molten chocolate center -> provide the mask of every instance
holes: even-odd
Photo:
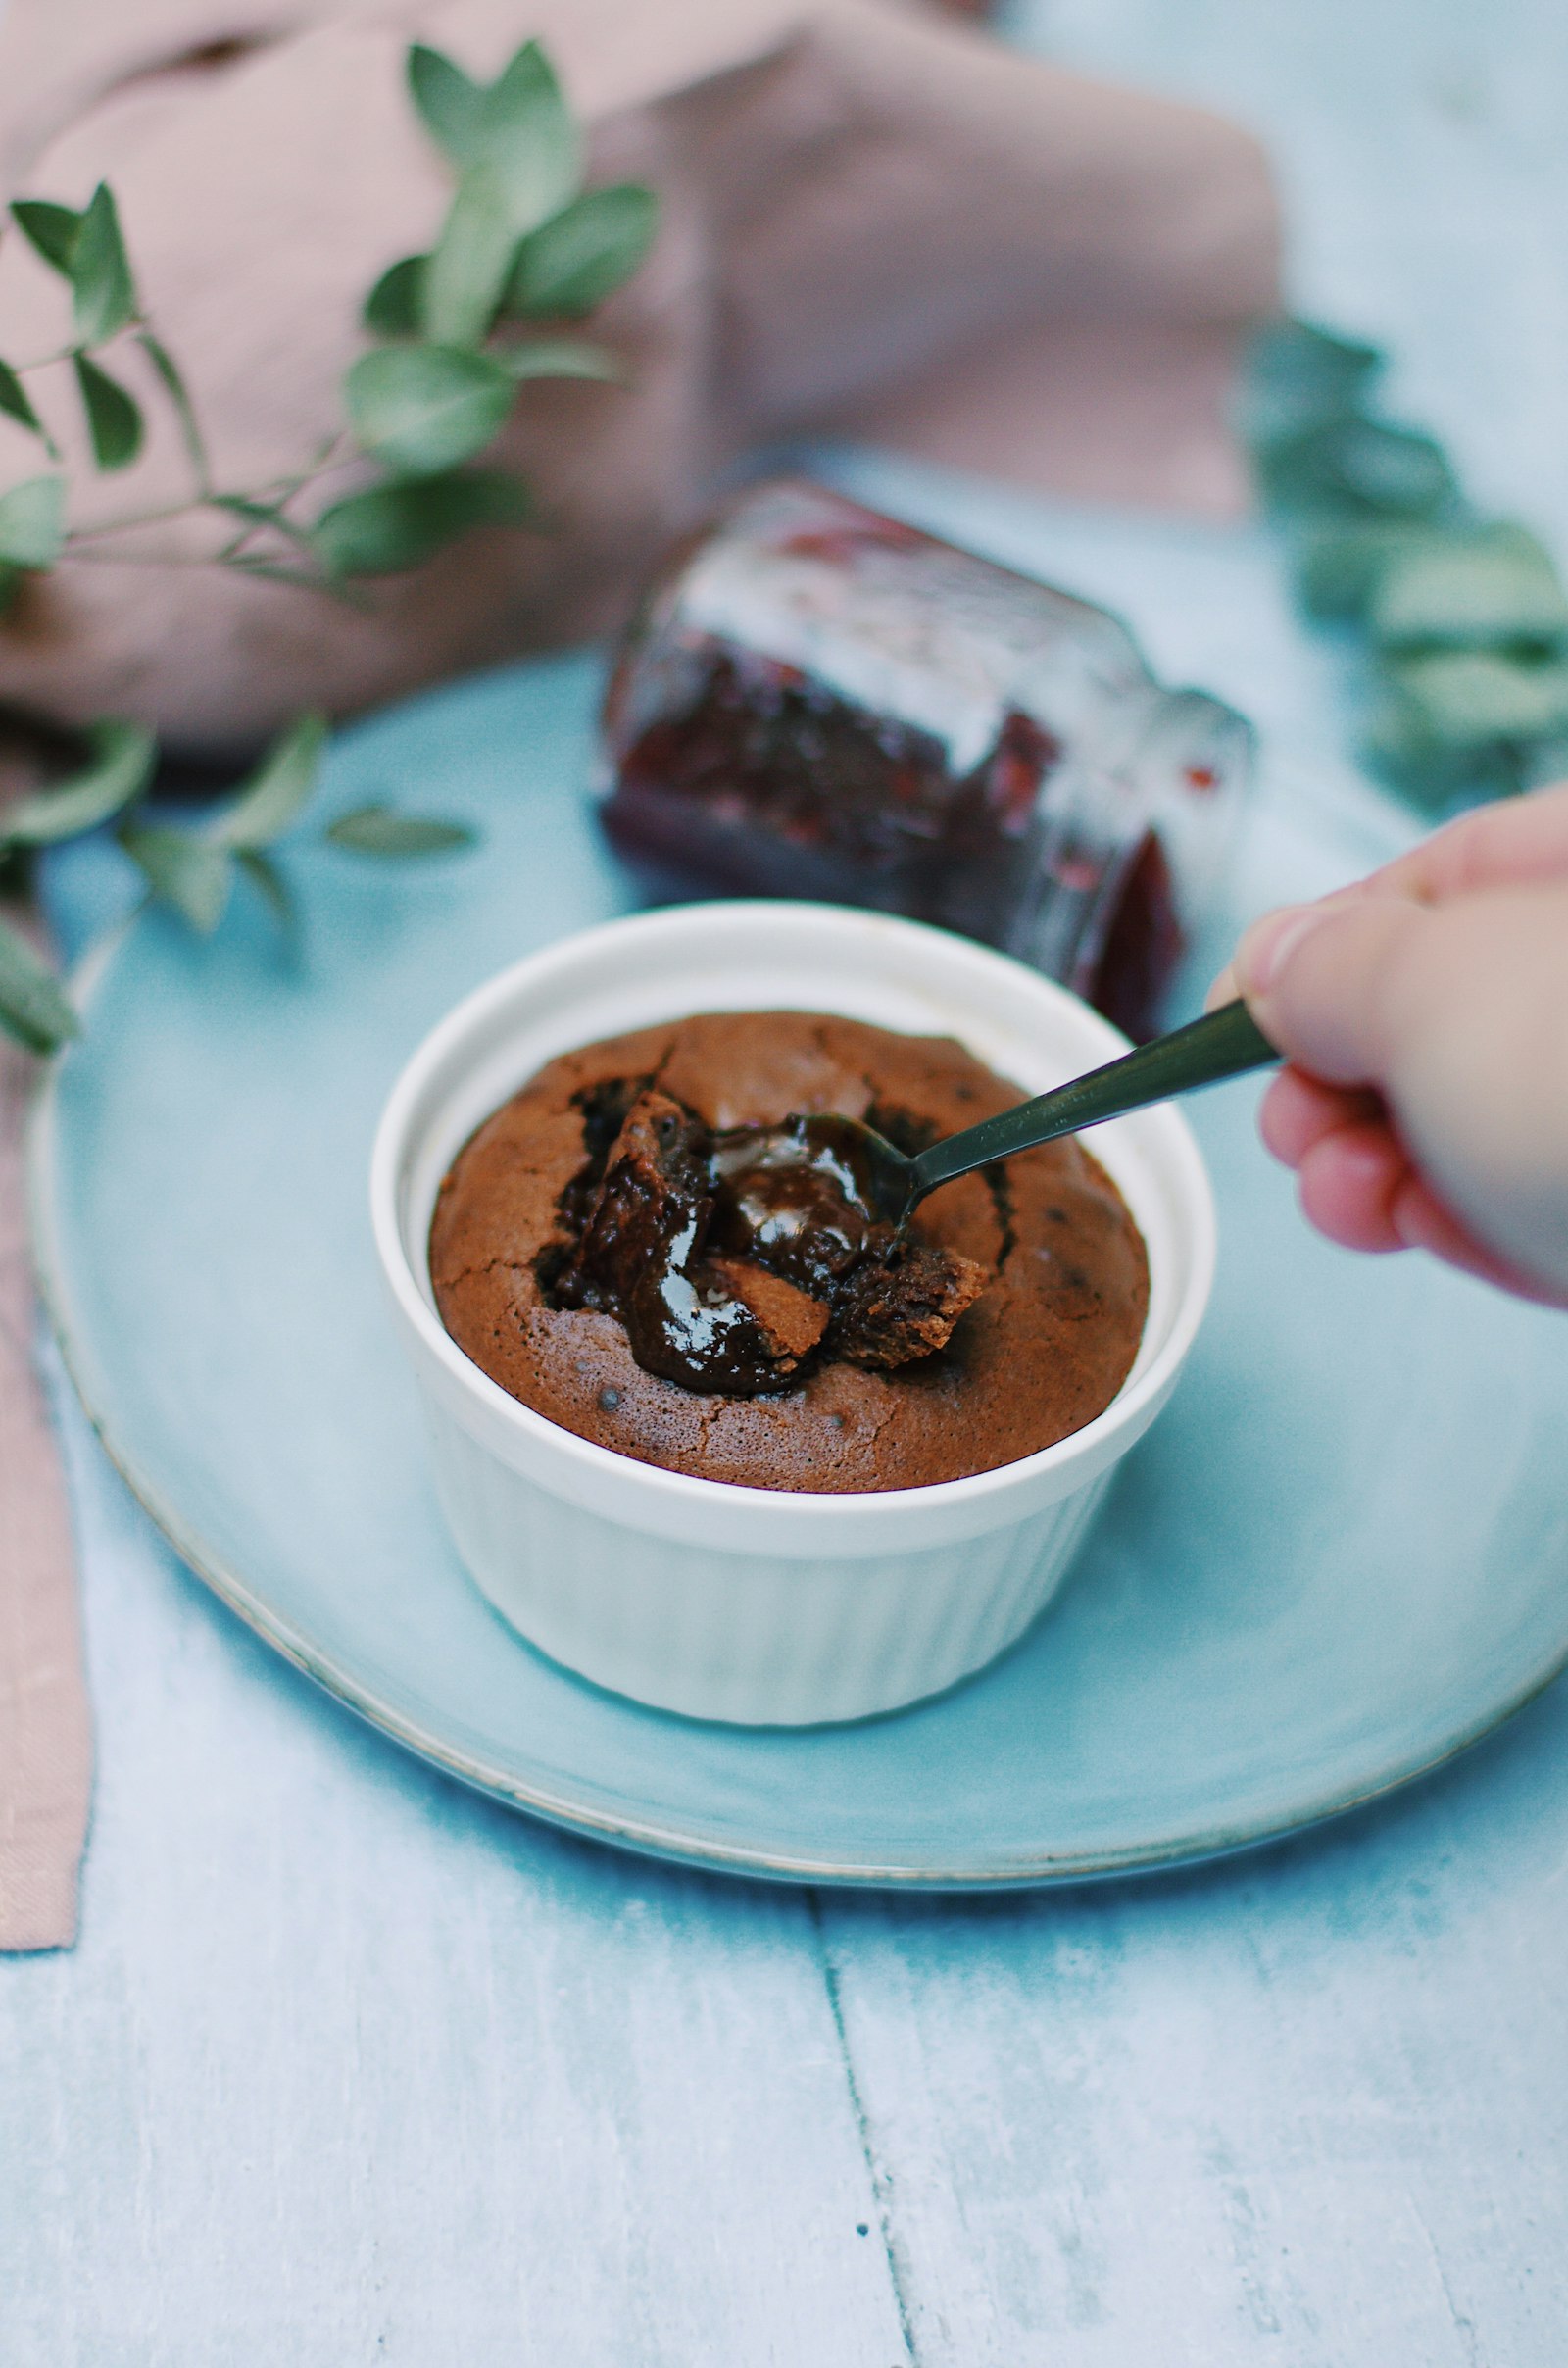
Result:
[[[573,1241],[556,1245],[548,1286],[557,1305],[597,1309],[619,1317],[639,1365],[694,1391],[748,1397],[788,1386],[810,1357],[887,1368],[937,1353],[990,1279],[986,1269],[952,1250],[933,1248],[874,1215],[868,1170],[853,1125],[819,1116],[715,1133],[669,1095],[631,1082],[597,1094],[584,1113],[589,1161],[563,1196],[562,1214]]]

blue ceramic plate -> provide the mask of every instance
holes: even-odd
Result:
[[[284,955],[262,913],[241,905],[209,945],[153,916],[89,962],[89,1026],[45,1092],[33,1151],[38,1236],[48,1296],[76,1386],[114,1459],[182,1554],[230,1605],[321,1685],[403,1743],[474,1785],[550,1819],[649,1851],[758,1874],[935,1887],[1032,1883],[1163,1864],[1235,1848],[1342,1809],[1432,1766],[1523,1702],[1568,1654],[1568,1326],[1412,1260],[1355,1261],[1309,1237],[1251,1134],[1252,1088],[1223,1088],[1192,1106],[1220,1201],[1221,1265],[1215,1305],[1174,1405],[1135,1455],[1058,1606],[994,1669],[934,1704],[855,1728],[787,1735],[697,1726],[604,1696],[533,1653],[490,1613],[453,1555],[428,1486],[416,1406],[381,1301],[366,1211],[366,1163],[380,1103],[414,1043],[462,993],[514,958],[635,901],[584,809],[596,666],[575,659],[462,684],[345,735],[329,761],[328,804],[381,797],[474,816],[482,851],[395,871],[303,841],[290,857],[306,910],[302,951]],[[1250,907],[1349,874],[1384,853],[1376,820],[1273,790],[1252,830],[1240,894]]]

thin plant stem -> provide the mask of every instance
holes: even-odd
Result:
[[[189,516],[210,508],[222,512],[222,499],[214,492],[203,491],[173,503],[70,529],[66,548],[73,550],[83,541],[94,540]],[[324,463],[288,480],[273,480],[259,491],[238,496],[278,509],[329,471]],[[236,548],[272,521],[247,521],[230,548]],[[282,492],[274,490],[280,482],[287,487]],[[277,529],[287,534],[287,526]]]
[[[21,363],[14,363],[10,366],[17,375],[24,376],[72,360],[76,349],[67,345],[55,352]]]
[[[93,540],[192,515],[206,505],[202,499],[188,497],[182,501],[92,524],[72,527],[68,535],[66,549],[71,551],[83,541]]]
[[[147,554],[105,552],[78,549],[68,544],[57,565],[136,567],[166,569],[180,567],[209,568],[219,563],[211,554]]]

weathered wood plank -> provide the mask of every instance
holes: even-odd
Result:
[[[1568,1997],[1561,1979],[1568,1888],[1568,1687],[1561,1683],[1509,1730],[1413,1796],[1260,1857],[1173,1878],[1013,1901],[892,1904],[828,1897],[822,1920],[904,2302],[923,2368],[1235,2368],[1264,2360],[1375,2368],[1548,2368],[1568,2327]]]
[[[101,1768],[81,1939],[74,1955],[12,1960],[0,1980],[0,2356],[9,2368],[445,2367],[451,2361],[612,2362],[655,2368],[898,2368],[906,2352],[813,1929],[801,1894],[687,1877],[547,1833],[428,1772],[329,1705],[232,1620],[165,1553],[73,1423],[72,1470],[87,1543],[87,1619]]]

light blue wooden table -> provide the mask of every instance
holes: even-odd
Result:
[[[78,1949],[0,1967],[0,2358],[7,2368],[491,2368],[502,2361],[589,2368],[1557,2368],[1568,2350],[1568,1695],[1562,1684],[1450,1770],[1374,1811],[1252,1857],[1171,1878],[1031,1898],[911,1902],[751,1888],[665,1871],[548,1833],[464,1793],[337,1712],[227,1616],[165,1552],[69,1414],[65,1423],[83,1539],[100,1774]],[[1271,136],[1295,212],[1298,301],[1400,347],[1399,394],[1449,438],[1478,492],[1527,514],[1568,551],[1563,388],[1568,343],[1568,19],[1537,0],[1499,0],[1487,17],[1408,0],[1293,10],[1250,0],[1059,0],[1035,22],[1061,57],[1233,107]],[[1266,552],[1248,537],[1172,537],[1165,568],[1118,521],[1034,512],[1065,573],[1128,604],[1161,663],[1250,703],[1288,762],[1332,782],[1339,729],[1326,662],[1295,633]],[[1016,504],[927,481],[919,497],[1004,549]]]

